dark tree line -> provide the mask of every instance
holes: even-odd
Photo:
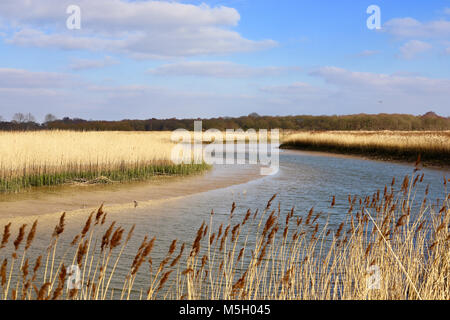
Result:
[[[53,116],[46,117],[46,122],[39,124],[29,118],[22,121],[0,122],[0,130],[43,130],[48,129],[94,131],[171,131],[181,128],[193,131],[195,120],[202,120],[203,129],[207,130],[213,128],[221,130],[232,129],[272,129],[276,128],[290,130],[307,130],[324,131],[335,130],[339,131],[346,130],[422,130],[450,130],[450,117],[442,117],[430,112],[422,116],[417,116],[401,114],[386,114],[370,115],[364,114],[341,116],[260,116],[256,114],[235,118],[224,117],[207,119],[159,119],[108,121],[91,121],[75,118],[71,119],[67,117],[59,120]]]

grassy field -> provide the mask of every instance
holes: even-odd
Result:
[[[4,299],[161,299],[415,299],[450,299],[450,229],[450,196],[446,189],[447,179],[444,180],[445,199],[440,201],[423,199],[415,199],[416,189],[422,184],[423,176],[419,170],[406,177],[401,184],[393,182],[372,195],[363,198],[349,196],[348,207],[341,212],[341,223],[331,225],[325,213],[311,211],[299,214],[293,209],[284,213],[277,204],[275,195],[258,211],[237,212],[235,204],[231,208],[227,223],[218,226],[214,221],[214,212],[199,228],[191,244],[181,244],[176,239],[167,244],[166,255],[158,260],[151,256],[156,239],[149,235],[130,246],[134,227],[127,230],[106,219],[106,214],[102,206],[91,214],[77,236],[65,237],[65,217],[64,213],[55,227],[48,246],[39,257],[31,258],[28,253],[37,234],[38,221],[31,226],[19,225],[17,235],[11,235],[11,224],[4,226],[0,247],[0,297]],[[80,271],[81,287],[68,290],[66,281],[70,275],[69,265],[77,265]],[[116,271],[118,267],[128,273],[119,277],[120,289],[113,290],[110,282],[118,277]],[[330,196],[330,209],[337,205],[334,196]],[[124,262],[124,256],[132,255]],[[138,274],[143,276],[136,281]]]
[[[408,132],[392,131],[337,131],[335,132],[307,132],[287,133],[283,136],[283,140],[282,148],[289,148],[305,150],[334,152],[338,153],[362,155],[381,159],[390,160],[415,161],[420,153],[424,165],[433,164],[450,166],[450,131],[421,132],[417,131]]]
[[[201,171],[209,167],[204,164],[176,165],[171,162],[171,153],[174,143],[170,141],[170,132],[82,132],[60,131],[40,131],[38,132],[0,132],[0,192],[17,192],[31,187],[63,184],[68,182],[79,181],[99,182],[141,180],[156,175],[183,175]]]

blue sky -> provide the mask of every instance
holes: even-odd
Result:
[[[450,117],[450,0],[419,1],[393,0],[378,1],[350,0],[330,0],[308,1],[297,0],[157,1],[91,0],[3,0],[0,4],[0,116],[9,120],[15,112],[31,112],[41,121],[46,113],[64,116],[100,119],[240,116],[255,112],[266,115],[389,113],[422,114],[430,110]],[[69,30],[66,26],[68,5],[78,5],[81,10],[81,30]],[[365,10],[371,5],[378,5],[381,11],[381,30],[368,30],[366,23],[369,16]]]

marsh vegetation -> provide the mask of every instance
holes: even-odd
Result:
[[[171,160],[171,151],[175,144],[170,139],[170,132],[107,132],[33,131],[28,132],[0,132],[0,192],[18,192],[34,187],[56,185],[73,182],[85,181],[94,183],[115,182],[138,180],[143,180],[156,175],[184,175],[200,172],[208,168],[207,164],[174,164]]]
[[[300,132],[286,133],[283,137],[283,141],[282,148],[288,148],[305,150],[320,151],[359,155],[386,160],[397,160],[414,162],[420,154],[424,164],[439,165],[450,166],[450,131],[329,131],[327,132]]]

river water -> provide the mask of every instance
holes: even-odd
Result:
[[[327,155],[319,153],[310,153],[295,151],[281,151],[280,156],[280,170],[273,176],[259,176],[253,173],[253,179],[247,182],[213,190],[197,193],[193,192],[189,195],[158,202],[148,206],[113,211],[108,214],[109,222],[114,221],[127,230],[135,223],[136,227],[134,235],[118,266],[112,286],[119,291],[140,243],[145,235],[156,238],[155,247],[152,254],[152,258],[159,261],[165,255],[172,240],[178,239],[179,243],[192,243],[196,232],[203,221],[209,222],[211,209],[215,212],[214,218],[216,225],[227,221],[232,203],[236,203],[235,215],[243,217],[248,209],[264,209],[268,200],[275,194],[278,195],[273,205],[280,204],[281,212],[285,214],[294,206],[296,215],[305,215],[313,206],[316,212],[325,211],[324,219],[329,218],[331,227],[337,227],[348,210],[348,195],[368,196],[390,184],[394,176],[398,187],[405,175],[411,176],[413,169],[412,165],[369,160],[353,157]],[[443,175],[450,177],[450,172],[445,169],[425,169],[421,172],[425,174],[423,183],[419,187],[417,197],[421,202],[426,185],[430,186],[428,198],[432,201],[444,198]],[[54,215],[40,218],[40,226],[37,238],[28,255],[32,258],[44,252],[48,242],[48,236],[58,220],[58,216]],[[210,182],[231,175],[240,175],[258,171],[252,166],[231,166],[216,166],[206,177]],[[64,240],[60,246],[65,249],[74,236],[82,227],[87,215],[69,215]],[[23,219],[7,219],[17,227],[21,222],[29,223],[33,222]],[[331,210],[330,205],[332,196],[336,196],[336,205]],[[137,278],[138,291],[140,282],[146,282],[146,277]],[[1,257],[6,253],[0,251]],[[135,291],[134,298],[139,293]]]

